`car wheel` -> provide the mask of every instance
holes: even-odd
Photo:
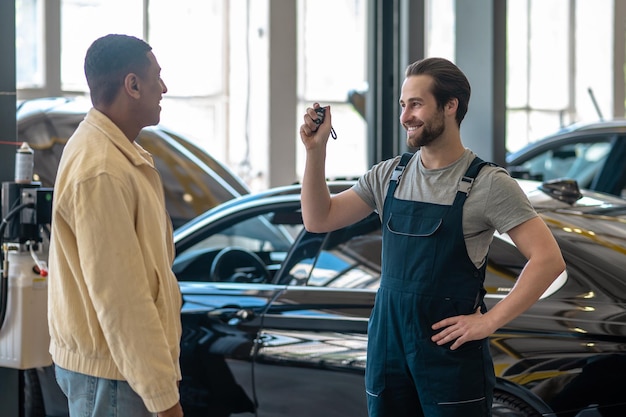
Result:
[[[526,402],[506,392],[495,390],[492,409],[492,417],[541,417],[541,414]]]
[[[210,280],[216,282],[235,282],[260,283],[269,282],[270,274],[264,262],[254,253],[241,248],[231,247],[226,247],[219,252],[215,257],[211,265],[210,274]]]

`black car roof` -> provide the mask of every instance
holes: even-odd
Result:
[[[507,164],[512,165],[519,164],[518,159],[523,156],[529,153],[539,153],[545,148],[549,147],[551,143],[562,141],[575,140],[582,137],[591,136],[595,134],[616,133],[626,133],[626,119],[614,119],[614,120],[591,122],[573,124],[562,128],[556,132],[528,144],[516,151],[509,154],[506,158]]]

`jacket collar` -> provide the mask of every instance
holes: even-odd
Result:
[[[135,141],[131,142],[129,140],[119,128],[119,127],[104,114],[95,108],[91,108],[85,117],[85,121],[91,124],[101,131],[106,138],[132,163],[137,166],[144,164],[148,164],[154,166],[152,155],[137,143]]]

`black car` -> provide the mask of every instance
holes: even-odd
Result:
[[[381,228],[376,212],[357,224],[329,233],[309,233],[303,228],[298,184],[233,199],[209,211],[175,231],[177,255],[173,266],[183,294],[182,380],[181,393],[185,416],[232,416],[282,417],[293,416],[361,417],[367,415],[364,388],[367,341],[367,324],[380,278]],[[493,416],[626,416],[626,387],[620,379],[626,365],[626,200],[604,194],[582,191],[572,181],[549,184],[520,180],[521,185],[558,241],[568,267],[533,307],[489,338],[497,377]],[[486,303],[491,307],[509,293],[526,261],[506,235],[496,235],[490,249],[486,281]],[[329,183],[332,193],[351,187],[351,182]],[[51,383],[42,382],[43,392],[49,391]]]
[[[232,198],[249,193],[249,188],[223,164],[182,136],[162,126],[145,127],[135,141],[151,153],[162,178],[167,209],[175,228],[181,225],[209,209]],[[16,114],[17,124],[17,141],[28,142],[34,152],[34,180],[41,182],[42,187],[53,187],[63,147],[84,117],[91,106],[87,99],[79,98],[53,97],[19,101]]]
[[[302,228],[298,188],[294,188],[266,192],[264,196],[243,198],[215,209],[175,232],[178,255],[174,265],[184,296],[184,358],[185,382],[182,390],[205,394],[185,403],[190,412],[222,405],[224,417],[242,409],[236,406],[246,403],[251,414],[255,403],[257,416],[366,416],[363,376],[366,359],[366,329],[380,274],[381,232],[376,213],[357,224],[332,233],[312,234]],[[626,268],[626,201],[610,196],[568,188],[571,182],[548,184],[520,181],[531,201],[558,240],[568,266],[565,271],[530,310],[490,337],[498,381],[493,412],[495,416],[559,416],[626,415],[626,388],[618,379],[626,362],[626,329],[624,272]],[[496,237],[491,247],[486,281],[487,305],[492,306],[509,292],[526,261],[506,235]],[[225,373],[213,380],[212,365],[207,358],[218,361]],[[339,191],[343,185],[334,184],[332,189]]]
[[[576,179],[580,187],[626,197],[626,120],[612,120],[589,123],[576,124],[566,127],[511,154],[506,156],[506,164],[512,175],[518,178],[532,179],[540,181],[546,181],[562,178]]]

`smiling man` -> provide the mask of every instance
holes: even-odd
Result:
[[[57,381],[67,397],[71,416],[181,417],[178,386],[181,376],[179,363],[181,327],[180,315],[181,297],[176,279],[171,269],[174,253],[172,227],[165,209],[162,183],[151,156],[134,141],[143,127],[160,123],[160,100],[167,89],[160,76],[160,67],[148,44],[134,37],[123,35],[107,35],[93,42],[86,54],[85,71],[93,106],[65,146],[56,177],[50,253],[49,304],[50,351],[55,365]]]
[[[325,182],[325,160],[332,119],[329,108],[323,123],[317,129],[315,107],[308,109],[299,133],[307,151],[302,190],[302,208],[305,225],[311,232],[327,232],[354,223],[376,210],[383,223],[382,271],[380,286],[369,324],[367,361],[365,386],[370,417],[459,417],[484,417],[490,415],[495,379],[487,338],[491,333],[529,308],[564,269],[564,262],[557,244],[546,225],[537,215],[521,189],[505,170],[483,161],[462,144],[459,127],[468,110],[471,89],[468,80],[458,67],[446,59],[428,58],[411,64],[406,70],[400,101],[402,110],[400,120],[407,133],[407,145],[420,150],[380,162],[362,176],[353,188],[331,197]],[[528,261],[510,294],[489,311],[485,309],[483,285],[488,248],[495,230],[508,234]]]

